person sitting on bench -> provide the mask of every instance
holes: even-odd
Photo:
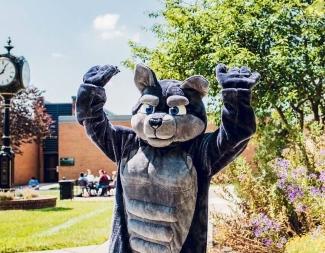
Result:
[[[107,192],[107,190],[109,186],[110,180],[107,175],[103,169],[102,169],[100,170],[99,171],[99,181],[97,187],[97,192],[98,194],[100,188],[101,190],[100,196],[104,196]]]
[[[80,192],[79,196],[84,196],[84,191],[86,191],[86,192],[89,197],[90,193],[89,190],[87,186],[88,186],[88,182],[87,177],[83,174],[85,173],[81,172],[79,177],[78,180],[78,184],[81,190],[81,194]]]
[[[36,189],[34,190],[39,190],[40,185],[38,179],[34,178],[36,177],[31,177],[31,178],[28,183],[28,187],[31,188]]]

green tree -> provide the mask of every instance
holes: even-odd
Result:
[[[325,24],[324,1],[296,0],[291,1],[279,0],[238,0],[234,1],[222,0],[198,0],[190,4],[180,0],[165,0],[163,9],[149,16],[159,19],[151,29],[158,39],[158,45],[153,49],[130,41],[133,57],[125,61],[125,65],[132,67],[135,61],[140,60],[151,66],[156,72],[159,78],[173,78],[182,80],[193,74],[203,74],[210,82],[211,108],[217,117],[219,110],[217,100],[212,99],[218,94],[219,88],[215,79],[214,70],[216,63],[221,62],[230,66],[239,65],[247,65],[261,73],[262,79],[254,91],[254,104],[261,123],[265,124],[264,119],[269,118],[274,111],[278,113],[283,128],[289,130],[296,126],[302,129],[310,114],[313,121],[325,123],[324,66],[325,45],[324,40]]]
[[[262,77],[258,85],[254,87],[253,102],[259,125],[257,135],[255,136],[256,150],[254,164],[241,166],[239,160],[218,177],[229,177],[227,182],[239,186],[234,189],[247,206],[246,210],[251,217],[262,210],[274,218],[281,216],[281,223],[286,223],[295,234],[302,233],[304,227],[291,204],[285,201],[285,196],[278,190],[276,170],[269,163],[277,157],[283,157],[283,147],[298,151],[301,165],[306,167],[309,173],[315,172],[313,161],[306,147],[303,131],[307,126],[311,126],[310,121],[318,124],[324,128],[325,118],[325,59],[325,23],[324,0],[296,0],[200,0],[187,2],[180,0],[165,0],[162,9],[149,15],[157,20],[151,29],[159,41],[154,48],[132,42],[129,43],[133,53],[132,57],[124,62],[126,66],[133,67],[135,61],[143,61],[156,71],[158,78],[174,78],[182,81],[192,74],[203,74],[210,82],[209,112],[215,120],[219,119],[220,104],[217,96],[220,90],[215,78],[214,69],[217,63],[224,63],[230,66],[247,65],[260,73]],[[240,175],[249,175],[249,182],[237,181],[233,175],[236,171]],[[252,198],[252,189],[257,192]]]

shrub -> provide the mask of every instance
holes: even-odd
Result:
[[[285,252],[288,253],[318,253],[325,252],[325,234],[321,232],[316,230],[301,237],[295,237],[293,238],[287,243]]]
[[[39,195],[35,190],[27,188],[23,188],[25,189],[18,190],[15,192],[15,196],[18,198],[25,199],[30,199],[38,197]]]
[[[216,217],[218,225],[224,228],[223,222],[227,224],[228,234],[245,236],[249,245],[251,240],[257,241],[262,245],[268,247],[271,252],[283,251],[286,241],[292,237],[310,232],[318,226],[325,223],[325,131],[319,125],[311,124],[305,129],[303,135],[295,132],[288,135],[287,144],[280,154],[271,147],[279,147],[268,136],[259,136],[255,137],[256,148],[256,159],[250,164],[243,158],[239,158],[214,180],[220,183],[234,184],[237,196],[241,200],[236,203],[241,209],[242,216],[240,220],[235,220]],[[269,144],[257,141],[268,140]],[[239,230],[248,232],[242,235]],[[236,246],[234,242],[232,246],[234,250]],[[270,125],[267,130],[270,131]]]
[[[3,192],[5,191],[0,191],[0,201],[2,201],[13,200],[14,198],[14,193],[9,191]]]
[[[27,188],[23,188],[25,189],[21,189],[13,191],[0,191],[0,201],[12,200],[17,199],[30,199],[38,197],[39,195],[35,190]]]

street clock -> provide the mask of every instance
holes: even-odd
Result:
[[[13,168],[14,154],[11,147],[10,124],[10,114],[11,100],[14,95],[21,90],[29,86],[30,80],[30,69],[28,63],[24,57],[16,57],[9,52],[14,48],[11,44],[11,39],[9,38],[6,47],[8,53],[0,54],[0,94],[3,98],[0,106],[4,113],[3,118],[3,133],[0,154],[0,189],[11,189],[14,176],[13,174],[14,172]]]
[[[24,57],[17,57],[11,54],[10,52],[13,47],[9,37],[8,44],[4,47],[7,49],[7,53],[4,54],[0,54],[0,94],[3,95],[13,96],[15,94],[20,90],[25,88],[29,86],[30,82],[30,70],[29,65],[27,61]]]

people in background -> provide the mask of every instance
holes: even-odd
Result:
[[[79,196],[84,196],[86,192],[88,196],[89,195],[88,188],[87,189],[88,183],[87,177],[83,174],[85,173],[81,172],[79,177],[78,180],[78,184],[81,190],[81,194],[80,192]]]
[[[108,185],[110,181],[109,177],[104,170],[100,169],[102,170],[99,170],[99,186],[106,186]]]
[[[112,181],[112,179],[110,175],[108,175],[106,171],[102,170],[104,174],[105,176],[106,174],[106,178],[107,177],[109,181]]]
[[[97,187],[98,193],[101,188],[101,192],[100,195],[103,196],[107,191],[110,181],[109,177],[106,172],[103,169],[99,170],[99,179]]]
[[[28,187],[32,188],[36,190],[39,190],[39,185],[40,187],[38,179],[34,178],[36,177],[31,177],[31,178],[28,183]]]
[[[88,182],[89,183],[90,183],[94,182],[95,178],[90,169],[88,169],[87,172],[86,178]]]
[[[88,182],[87,178],[83,172],[81,172],[79,177],[78,180],[79,182],[83,181],[81,182],[86,182],[87,183]]]

